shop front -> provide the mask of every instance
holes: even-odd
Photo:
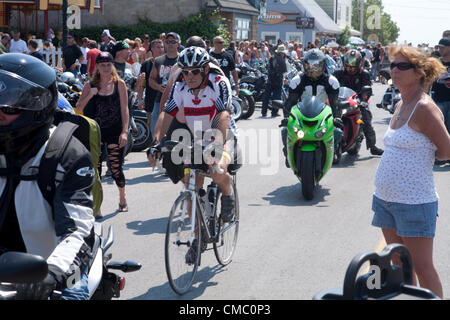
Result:
[[[285,41],[294,41],[303,43],[314,42],[317,37],[321,39],[342,33],[341,29],[333,21],[314,0],[303,1],[297,0],[259,0],[258,6],[260,13],[258,20],[258,41],[264,40],[275,44],[278,39]]]
[[[59,16],[62,16],[61,12],[63,0],[0,0],[0,27],[7,29],[16,29],[27,35],[30,31],[43,31],[46,35],[49,28],[49,12],[53,13]],[[68,6],[74,5],[93,14],[95,9],[102,9],[104,0],[68,0]]]

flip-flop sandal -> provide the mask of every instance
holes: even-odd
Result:
[[[128,212],[128,208],[127,203],[123,204],[120,204],[119,202],[119,212]]]

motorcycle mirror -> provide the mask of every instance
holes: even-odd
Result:
[[[46,260],[39,256],[18,252],[7,252],[0,256],[0,282],[19,283],[30,283],[42,281],[48,275],[48,266]]]
[[[108,231],[108,235],[106,239],[103,239],[101,246],[101,247],[104,253],[105,252],[110,248],[114,241],[114,236],[113,227],[114,226],[110,225]]]
[[[119,270],[125,273],[132,272],[134,272],[140,270],[142,266],[141,264],[136,262],[127,260],[128,261],[122,262],[124,263],[116,262],[112,262],[108,263],[107,268],[107,269],[118,270]]]

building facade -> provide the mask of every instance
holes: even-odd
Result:
[[[305,43],[314,42],[316,38],[321,38],[332,37],[343,32],[341,29],[319,5],[313,0],[304,1],[298,0],[259,0],[258,6],[260,11],[258,30],[258,40],[265,40],[274,43],[279,39],[286,41],[295,41]]]
[[[352,0],[315,0],[317,3],[327,14],[342,30],[349,25],[351,34],[355,36],[359,36],[362,34],[358,30],[354,30],[351,25],[353,9],[352,4]]]
[[[232,40],[236,40],[240,41],[245,40],[256,40],[258,33],[258,20],[259,10],[254,6],[253,1],[243,0],[208,0],[206,3],[206,9],[218,9],[221,15],[225,20],[225,26],[231,36]]]

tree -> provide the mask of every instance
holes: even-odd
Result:
[[[351,35],[350,29],[351,30],[349,26],[348,25],[343,29],[343,33],[342,33],[338,36],[336,40],[339,45],[345,46],[348,42]]]
[[[376,34],[380,42],[385,45],[395,42],[398,38],[400,30],[396,23],[392,21],[391,16],[383,11],[382,0],[352,0],[353,13],[352,16],[352,27],[357,30],[360,30],[360,9],[361,1],[364,1],[364,22],[362,38],[366,41],[370,34]]]

